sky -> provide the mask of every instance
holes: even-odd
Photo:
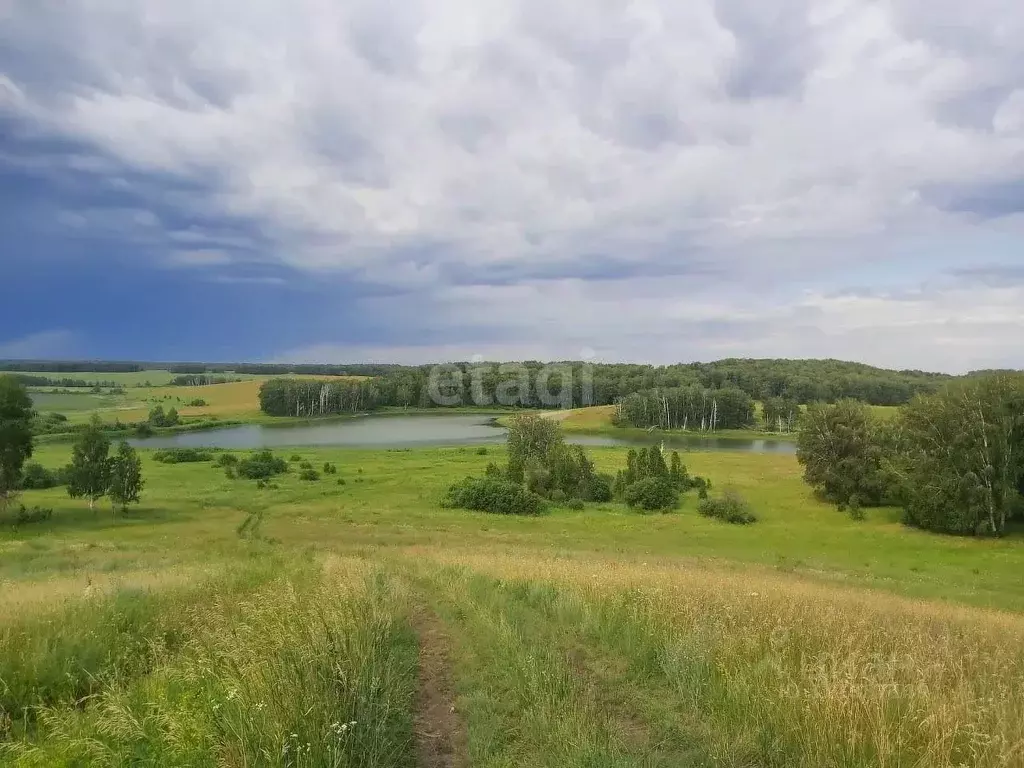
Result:
[[[398,5],[369,0],[0,0],[0,357],[307,362],[591,359],[661,364],[728,357],[833,357],[892,367],[958,372],[991,367],[1024,368],[1024,5],[1018,0],[634,0],[404,0]]]

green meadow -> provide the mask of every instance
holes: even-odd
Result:
[[[214,462],[166,465],[142,451],[146,484],[140,504],[116,515],[102,500],[95,514],[61,489],[24,492],[21,502],[54,509],[45,522],[3,526],[0,543],[0,760],[4,765],[559,766],[999,766],[1024,764],[1024,583],[1021,539],[979,540],[936,536],[903,528],[895,510],[872,510],[859,522],[814,499],[793,456],[696,452],[683,454],[689,471],[744,493],[760,518],[754,526],[733,526],[700,517],[692,494],[675,513],[643,515],[614,502],[521,519],[446,509],[439,504],[448,484],[505,457],[503,447],[400,450],[283,449],[292,469],[266,486],[228,477]],[[53,469],[69,461],[69,445],[44,445],[33,458]],[[600,471],[622,466],[625,449],[591,450]],[[300,480],[300,462],[339,468],[315,481]]]

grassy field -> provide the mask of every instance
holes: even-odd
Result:
[[[0,763],[23,766],[127,765],[435,766],[1024,766],[1024,541],[953,539],[906,530],[884,509],[857,523],[811,497],[793,456],[688,452],[688,468],[747,495],[761,519],[752,527],[734,527],[700,517],[690,497],[676,514],[639,515],[616,503],[516,520],[439,507],[447,484],[504,457],[501,449],[380,450],[303,449],[283,451],[285,458],[338,464],[339,474],[308,483],[294,470],[266,489],[228,477],[212,463],[163,465],[145,453],[143,503],[126,515],[94,514],[59,490],[25,492],[22,502],[54,507],[50,521],[0,531]],[[69,460],[68,446],[39,447],[36,459],[53,468]],[[601,470],[620,467],[624,449],[594,449]]]
[[[186,422],[213,418],[224,420],[253,422],[273,420],[260,412],[258,396],[261,385],[269,377],[225,374],[243,381],[197,386],[142,386],[139,382],[161,380],[157,378],[133,379],[156,371],[149,371],[136,374],[122,374],[126,381],[134,381],[120,394],[62,391],[58,394],[38,387],[31,392],[36,409],[42,412],[63,412],[72,424],[86,423],[96,413],[104,423],[112,423],[119,419],[122,423],[145,421],[150,410],[158,404],[166,410],[174,406]],[[188,404],[196,400],[205,400],[206,406],[192,406]],[[366,377],[296,377],[301,378],[331,378],[362,379]],[[99,377],[103,374],[80,374],[84,378]],[[169,382],[171,377],[168,371],[167,375],[162,381]]]

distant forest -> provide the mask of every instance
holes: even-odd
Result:
[[[805,404],[853,398],[872,405],[898,405],[908,402],[915,394],[932,393],[954,376],[916,371],[889,371],[860,364],[836,361],[758,360],[725,360],[713,363],[697,363],[655,367],[626,364],[592,364],[589,385],[584,382],[582,363],[571,363],[573,374],[571,399],[558,405],[584,406],[623,403],[623,420],[636,426],[648,426],[664,422],[693,425],[714,420],[719,429],[749,424],[753,417],[752,401]],[[263,411],[272,415],[317,415],[369,410],[384,406],[437,408],[440,400],[446,406],[497,404],[528,408],[552,407],[539,393],[560,389],[557,373],[541,385],[537,378],[546,370],[543,363],[528,362],[503,373],[500,365],[487,363],[450,364],[431,390],[430,372],[434,366],[390,366],[388,372],[370,381],[356,382],[277,379],[265,383],[261,397]],[[330,373],[364,374],[357,366],[330,368]]]
[[[914,370],[886,370],[863,364],[833,360],[729,359],[708,363],[692,363],[663,366],[594,363],[590,367],[592,385],[585,387],[580,376],[582,362],[565,363],[574,367],[572,406],[615,404],[641,392],[653,400],[655,391],[737,390],[758,401],[777,399],[803,404],[853,398],[872,405],[901,405],[917,394],[934,392],[943,384],[958,377]],[[432,407],[436,403],[429,390],[430,365],[355,364],[339,365],[313,364],[118,362],[92,361],[0,361],[0,371],[28,371],[45,374],[70,374],[83,372],[120,373],[155,369],[168,370],[182,377],[175,383],[217,380],[215,376],[233,373],[264,375],[299,374],[317,376],[351,375],[373,377],[373,382],[353,383],[333,382],[339,393],[322,401],[319,394],[309,398],[310,383],[275,384],[272,412],[307,412],[315,400],[315,412],[337,412],[330,403],[345,403],[345,411],[356,403],[362,411],[380,406]],[[498,363],[456,363],[446,368],[463,371],[461,386],[447,375],[446,404],[473,405],[481,394],[501,403],[500,393],[520,407],[544,407],[533,384],[519,392],[513,387],[516,374],[502,374]],[[545,364],[527,361],[524,365],[532,381]],[[669,414],[669,420],[689,419],[690,407]],[[547,383],[549,390],[557,390],[557,376]]]

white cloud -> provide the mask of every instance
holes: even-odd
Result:
[[[765,4],[725,0],[607,2],[519,0],[409,0],[399,13],[372,1],[284,0],[89,3],[73,0],[57,19],[36,4],[16,4],[0,33],[0,114],[87,147],[134,173],[174,179],[188,190],[154,194],[184,217],[247,225],[259,237],[141,222],[138,227],[166,226],[170,262],[230,266],[224,248],[244,241],[248,259],[405,290],[401,307],[368,300],[367,305],[442,331],[467,324],[513,355],[550,350],[570,355],[600,334],[614,354],[664,360],[729,353],[851,356],[896,364],[906,354],[924,365],[948,367],[1009,356],[1015,343],[1013,305],[977,286],[951,300],[951,288],[932,288],[939,264],[962,267],[990,259],[984,245],[996,234],[1023,238],[1024,170],[1024,7],[1014,0],[788,0]],[[828,298],[838,281],[866,269],[881,291],[875,299]],[[702,324],[703,345],[674,341],[685,324]],[[893,286],[921,285],[925,294],[913,300],[895,295]],[[695,275],[717,269],[720,282]]]
[[[231,263],[232,259],[227,252],[217,249],[195,249],[191,250],[176,250],[170,254],[167,262],[169,266],[182,267],[198,267],[221,266]]]

